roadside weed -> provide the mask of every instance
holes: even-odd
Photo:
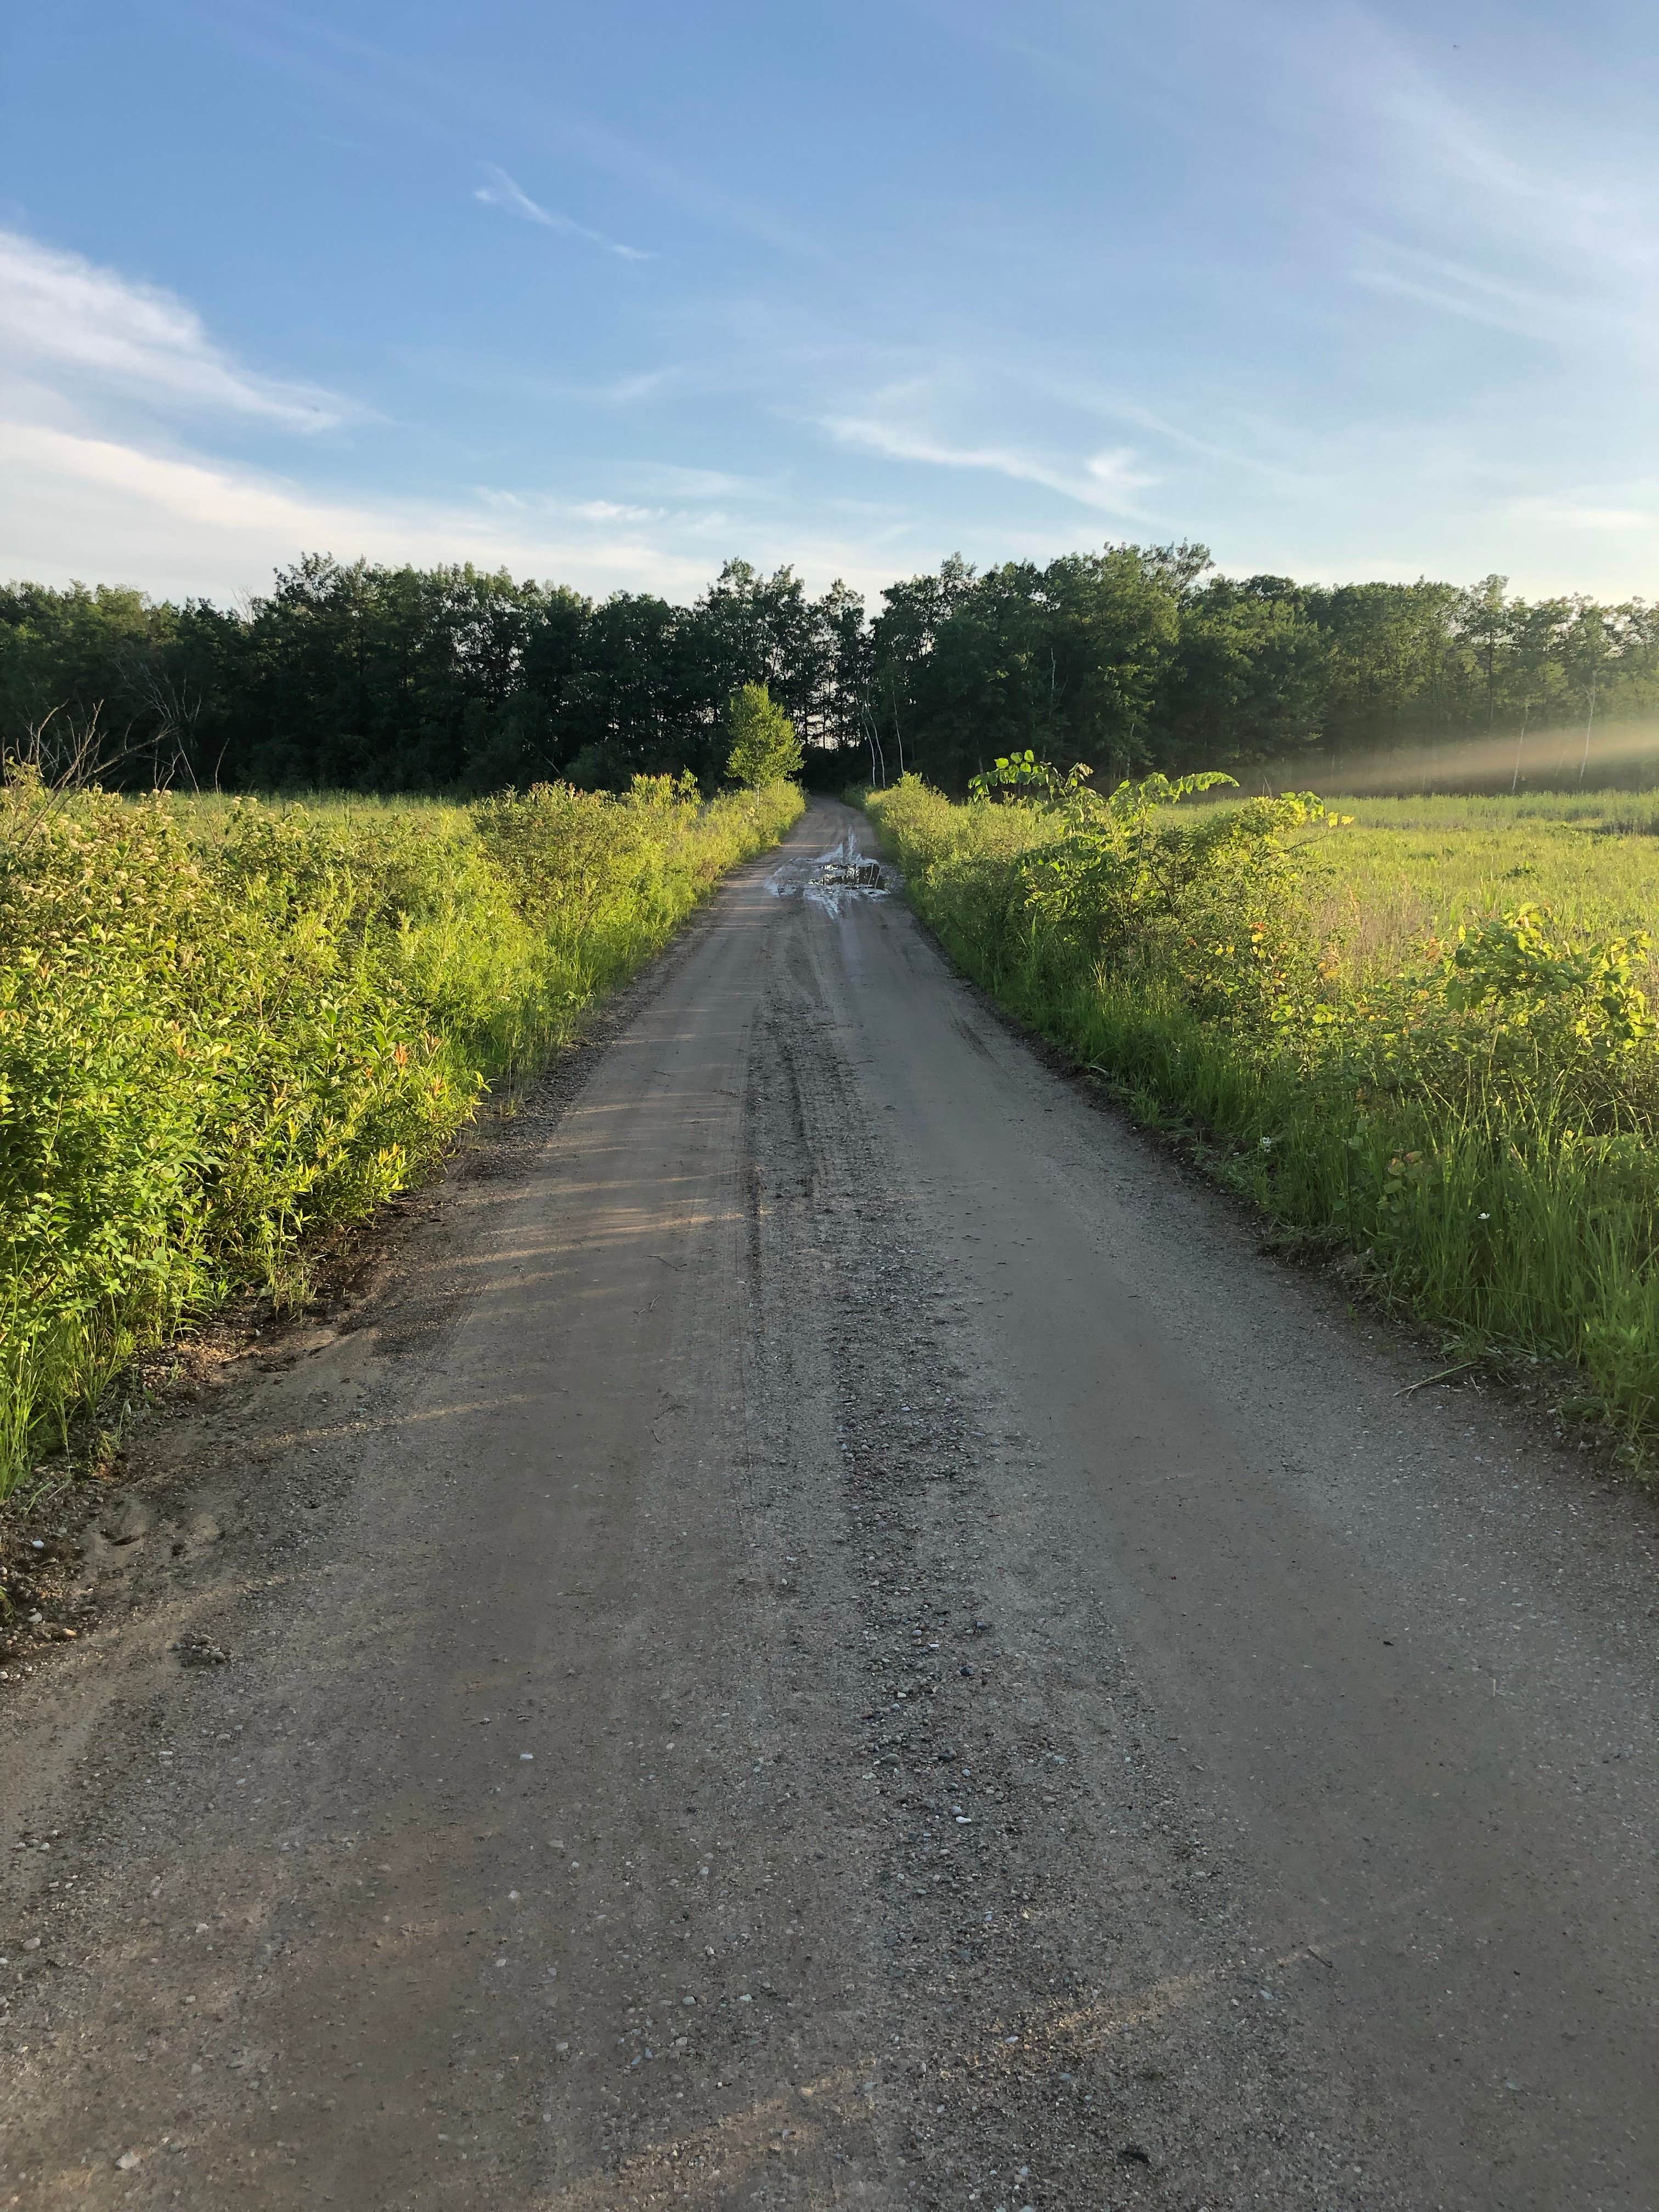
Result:
[[[1201,1133],[1218,1172],[1302,1238],[1352,1249],[1375,1289],[1467,1346],[1577,1366],[1596,1405],[1638,1441],[1659,1416],[1659,1060],[1641,884],[1659,883],[1659,840],[1586,830],[1587,814],[1512,821],[1492,801],[1321,802],[1310,794],[1187,809],[1151,782],[1092,800],[1082,829],[1060,790],[953,805],[911,778],[866,801],[923,914],[961,963],[1027,1022],[1103,1074],[1139,1115]],[[1413,829],[1375,827],[1383,806],[1475,817],[1440,829],[1442,902],[1430,912],[1402,901],[1380,931],[1366,902],[1376,885],[1413,881]],[[1443,896],[1461,836],[1474,841],[1455,899]],[[1615,793],[1608,810],[1641,811]],[[1571,866],[1552,841],[1571,839]]]
[[[430,1169],[490,1085],[532,1068],[574,1033],[589,1004],[650,957],[728,867],[775,842],[801,810],[799,793],[786,784],[703,803],[671,779],[641,779],[620,799],[556,787],[466,806],[127,799],[94,790],[50,797],[22,771],[0,789],[0,1499],[26,1474],[41,1444],[96,1401],[124,1361],[239,1287],[257,1286],[289,1307],[305,1299],[307,1243],[318,1231],[357,1220]]]

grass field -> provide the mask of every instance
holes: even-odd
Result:
[[[704,803],[665,779],[642,780],[622,799],[557,787],[462,805],[323,799],[295,804],[52,793],[20,773],[0,792],[0,1499],[24,1478],[50,1436],[92,1407],[130,1355],[240,1287],[260,1286],[290,1305],[305,1296],[307,1254],[319,1232],[356,1220],[432,1167],[489,1085],[532,1068],[572,1034],[595,998],[635,972],[731,866],[775,842],[803,804],[788,784]]]
[[[1448,1358],[1571,1364],[1583,1380],[1577,1403],[1616,1420],[1639,1454],[1659,1423],[1659,1044],[1649,1006],[1659,981],[1644,936],[1659,894],[1659,794],[1332,800],[1339,822],[1274,800],[1112,810],[1091,795],[951,804],[912,780],[867,802],[921,908],[958,960],[1026,1020],[1100,1072],[1142,1118],[1194,1133],[1218,1172],[1314,1246],[1350,1249],[1375,1291],[1442,1330]]]
[[[1331,805],[1354,817],[1352,826],[1322,848],[1309,888],[1316,928],[1340,940],[1357,970],[1367,974],[1396,972],[1419,957],[1425,943],[1453,939],[1458,927],[1528,902],[1548,908],[1563,928],[1586,935],[1626,933],[1648,929],[1659,919],[1659,793],[1613,793],[1501,799],[1332,797]]]

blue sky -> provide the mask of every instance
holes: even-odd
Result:
[[[1653,376],[1659,329],[1659,69],[1650,10],[1632,5],[1066,5],[1047,0],[523,4],[523,0],[338,0],[313,14],[246,0],[61,0],[9,13],[0,58],[0,574],[114,580],[228,599],[307,548],[386,559],[470,559],[581,586],[692,594],[730,553],[875,592],[957,550],[979,564],[1128,538],[1202,538],[1224,568],[1322,578],[1510,575],[1524,591],[1659,592],[1659,473]]]

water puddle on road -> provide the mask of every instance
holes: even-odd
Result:
[[[850,831],[836,846],[814,857],[793,857],[781,863],[768,878],[768,889],[774,896],[801,899],[838,915],[855,901],[886,897],[897,879],[894,871],[859,849],[855,836]]]

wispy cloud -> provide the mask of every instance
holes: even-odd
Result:
[[[1097,453],[1070,470],[1008,446],[954,445],[925,433],[867,416],[828,416],[820,418],[821,426],[843,445],[893,459],[961,470],[988,471],[1043,487],[1084,505],[1127,517],[1139,516],[1139,495],[1156,480],[1136,467],[1134,453],[1127,447]]]
[[[614,406],[624,406],[658,397],[684,379],[685,372],[678,368],[670,368],[630,374],[613,380],[594,390],[592,397]]]
[[[234,33],[263,60],[325,88],[357,112],[370,107],[396,128],[447,148],[489,131],[498,138],[501,131],[560,158],[573,155],[633,191],[644,191],[712,229],[745,234],[785,254],[805,260],[831,258],[820,240],[779,216],[775,197],[728,191],[706,176],[702,159],[695,169],[677,165],[655,146],[605,125],[588,110],[551,106],[539,80],[479,63],[470,69],[440,68],[290,9],[269,5],[249,10]],[[653,258],[574,225],[576,233],[625,257]]]
[[[1633,207],[1631,191],[1575,167],[1590,158],[1587,147],[1522,159],[1501,143],[1500,125],[1483,118],[1430,78],[1423,68],[1396,48],[1384,81],[1374,94],[1379,112],[1395,129],[1404,147],[1414,149],[1440,191],[1454,182],[1468,191],[1529,242],[1567,234],[1593,240],[1604,251],[1620,252],[1629,241]],[[1559,128],[1542,134],[1559,145]]]
[[[1372,258],[1355,267],[1355,281],[1377,292],[1391,295],[1510,335],[1540,340],[1555,339],[1571,330],[1582,330],[1587,317],[1601,323],[1606,319],[1587,304],[1516,283],[1474,266],[1394,244],[1378,243]]]
[[[1500,82],[1476,107],[1473,93],[1453,95],[1409,49],[1375,27],[1363,79],[1351,87],[1356,102],[1369,106],[1383,132],[1384,163],[1376,180],[1375,222],[1363,236],[1355,274],[1360,283],[1470,321],[1553,344],[1564,352],[1599,350],[1615,331],[1651,352],[1659,296],[1659,181],[1647,146],[1607,107],[1595,124],[1562,109],[1535,87],[1525,94]]]
[[[1205,420],[1219,422],[1231,435],[1231,443],[1197,434],[1160,412],[1117,392],[1101,388],[1085,375],[1043,368],[1024,368],[1019,380],[1039,394],[1097,419],[1130,425],[1176,452],[1285,484],[1307,482],[1304,469],[1246,448],[1253,441],[1276,454],[1300,449],[1302,441],[1282,422],[1252,417],[1232,401],[1222,407],[1206,394]]]
[[[761,196],[753,198],[726,191],[699,173],[672,164],[634,139],[597,125],[591,117],[577,120],[563,117],[544,125],[556,145],[568,148],[635,191],[647,190],[708,228],[745,234],[778,252],[805,261],[827,262],[836,258],[820,240],[780,215],[775,204]]]
[[[306,431],[331,428],[349,411],[337,398],[313,388],[260,376],[211,341],[197,312],[169,291],[131,280],[76,254],[48,246],[15,231],[0,230],[0,349],[14,364],[164,406],[213,409]]]
[[[732,501],[769,500],[778,496],[779,485],[763,478],[696,466],[653,461],[634,461],[623,464],[620,469],[629,486],[643,494],[691,501],[708,500]]]
[[[1540,496],[1517,499],[1509,503],[1508,512],[1516,522],[1561,532],[1624,534],[1636,532],[1659,533],[1659,514],[1655,509],[1596,503],[1594,500]]]
[[[654,258],[650,252],[619,242],[568,216],[546,209],[531,198],[505,170],[492,165],[486,170],[489,181],[476,189],[474,197],[480,203],[500,209],[547,229],[580,239],[629,262],[641,262]]]
[[[582,520],[599,522],[626,522],[637,525],[663,520],[663,510],[647,508],[601,499],[594,499],[576,503],[571,510],[573,514]]]

